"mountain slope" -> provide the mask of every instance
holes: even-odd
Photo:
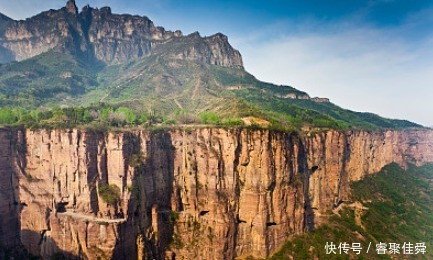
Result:
[[[69,99],[73,96],[79,96],[97,85],[96,76],[97,66],[89,66],[85,61],[78,59],[70,54],[61,53],[54,51],[49,51],[33,58],[22,61],[23,62],[0,65],[0,106],[17,106],[29,109],[33,109],[40,106],[47,106]]]
[[[180,112],[194,119],[204,112],[211,112],[222,118],[251,118],[253,124],[258,122],[284,129],[319,128],[350,129],[365,129],[421,127],[408,121],[385,119],[373,114],[355,112],[343,109],[331,103],[326,98],[312,98],[306,93],[288,86],[279,86],[259,81],[244,70],[241,54],[229,44],[227,36],[220,33],[204,38],[198,32],[185,36],[179,31],[172,32],[156,26],[146,17],[112,14],[110,7],[96,9],[86,6],[80,13],[74,1],[70,0],[64,8],[45,12],[23,21],[14,21],[6,17],[1,16],[0,47],[0,67],[0,106],[19,107],[30,110],[45,107],[99,106],[102,102],[116,107],[123,106],[131,108],[138,113],[147,113],[171,120]]]
[[[173,103],[175,109],[188,109],[191,113],[196,114],[210,109],[216,111],[219,115],[229,114],[241,116],[253,116],[265,119],[278,124],[299,127],[306,124],[317,127],[342,128],[365,128],[370,129],[385,128],[418,127],[419,125],[406,121],[385,119],[373,114],[359,113],[343,109],[331,103],[310,98],[308,94],[288,86],[280,86],[260,81],[242,69],[210,65],[205,62],[193,62],[184,59],[180,59],[166,51],[164,55],[156,54],[125,66],[109,67],[101,73],[103,79],[107,79],[101,84],[107,88],[101,94],[103,102],[116,102],[132,104],[149,98],[154,100],[153,106],[157,106],[157,100],[165,99],[165,103]],[[237,103],[243,103],[242,110],[232,104],[235,99]],[[164,110],[163,115],[168,115],[174,111]],[[170,44],[165,44],[165,48],[170,49]],[[91,91],[90,96],[95,94]]]
[[[178,51],[167,51],[138,59],[126,64],[105,66],[95,63],[90,63],[72,54],[67,54],[56,51],[50,51],[22,62],[0,65],[0,106],[16,106],[32,109],[42,106],[46,107],[67,106],[93,106],[99,103],[105,103],[117,106],[127,106],[138,112],[154,113],[163,118],[172,118],[179,110],[186,111],[194,116],[207,111],[213,111],[221,117],[245,117],[252,116],[266,120],[283,127],[298,128],[307,125],[313,127],[365,129],[416,127],[420,126],[407,121],[385,119],[373,114],[359,113],[343,109],[329,102],[317,102],[305,93],[289,86],[278,86],[268,83],[261,82],[240,68],[230,68],[210,64],[206,61],[201,61],[178,58]],[[163,47],[169,49],[171,44],[175,45],[178,43],[168,43]],[[201,42],[202,38],[196,40]]]

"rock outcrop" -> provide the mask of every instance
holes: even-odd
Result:
[[[325,98],[315,97],[310,99],[313,101],[319,103],[328,103],[330,102],[329,98]]]
[[[12,61],[21,61],[51,50],[66,52],[71,52],[78,55],[107,64],[115,64],[124,63],[140,57],[151,55],[158,45],[182,43],[186,37],[179,31],[172,32],[156,26],[147,17],[113,14],[108,6],[97,10],[86,5],[79,13],[74,0],[70,0],[65,7],[59,10],[50,10],[23,21],[14,21],[0,14],[0,64]],[[240,53],[229,44],[227,37],[220,33],[210,37],[199,37],[195,39],[195,47],[200,47],[192,51],[188,48],[177,50],[177,54],[182,53],[184,58],[199,60],[203,60],[211,64],[234,67],[243,67],[242,59]]]
[[[143,131],[105,134],[77,131],[31,131],[2,129],[0,133],[0,174],[2,191],[0,201],[1,241],[7,241],[6,248],[22,245],[31,253],[47,259],[56,254],[64,254],[72,258],[91,259],[166,259],[229,259],[242,256],[266,257],[274,252],[292,235],[311,230],[320,220],[320,214],[347,200],[350,193],[349,184],[379,170],[393,161],[405,167],[409,162],[418,165],[433,161],[433,130],[367,132],[363,131],[343,132],[332,131],[304,136],[298,134],[253,130],[200,129],[192,130],[174,130],[155,133]],[[106,185],[119,187],[120,195],[114,203],[107,203],[101,193]]]

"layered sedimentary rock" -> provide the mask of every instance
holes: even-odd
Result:
[[[74,1],[68,1],[67,6],[59,10],[50,10],[23,21],[16,21],[0,14],[0,64],[12,61],[21,61],[51,50],[71,53],[99,61],[108,64],[115,64],[127,62],[134,59],[153,54],[155,48],[160,45],[182,43],[186,37],[179,31],[167,31],[162,27],[155,26],[147,17],[113,14],[109,7],[97,9],[86,6],[79,13]],[[200,37],[195,38],[194,49],[187,48],[178,50],[179,57],[197,60],[205,60],[211,64],[233,67],[243,67],[241,54],[229,44],[227,37],[221,34],[204,38]]]
[[[249,255],[264,257],[273,253],[292,235],[311,230],[318,221],[322,212],[329,210],[348,199],[350,192],[349,183],[371,173],[392,162],[405,166],[410,162],[419,165],[433,161],[433,131],[425,130],[370,132],[329,132],[305,135],[257,130],[235,130],[215,129],[175,130],[156,133],[143,131],[105,134],[79,131],[31,131],[2,129],[0,133],[0,173],[2,191],[0,201],[1,239],[8,242],[7,249],[22,244],[30,253],[47,259],[56,254],[64,254],[72,258],[157,259],[228,259]],[[102,198],[99,188],[109,184],[120,188],[120,201],[109,206]]]

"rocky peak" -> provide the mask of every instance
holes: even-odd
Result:
[[[92,9],[88,3],[87,5],[85,5],[82,9],[81,13],[84,13],[88,12]]]
[[[103,7],[100,9],[102,13],[108,14],[112,14],[111,9],[110,7],[106,6],[107,7]]]
[[[201,36],[199,32],[197,31],[194,32],[186,36],[192,38],[194,38],[198,39],[202,37]]]
[[[210,38],[217,39],[223,41],[228,41],[228,37],[225,35],[219,32],[209,37]]]
[[[76,5],[75,0],[69,0],[66,5],[66,10],[71,13],[74,14],[78,14],[78,9]]]

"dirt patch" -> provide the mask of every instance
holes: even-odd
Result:
[[[264,127],[270,126],[272,124],[268,121],[260,118],[249,116],[251,117],[246,117],[242,118],[242,119],[246,126],[257,125]]]

